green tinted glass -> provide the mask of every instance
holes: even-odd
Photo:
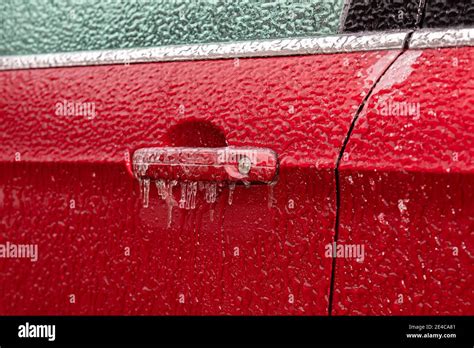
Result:
[[[0,0],[1,32],[0,55],[47,53],[119,48],[148,47],[173,44],[181,44],[292,37],[300,36],[324,35],[337,33],[343,0],[258,1],[254,0],[226,1],[196,0],[28,0]]]

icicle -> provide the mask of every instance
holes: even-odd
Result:
[[[173,180],[168,183],[167,188],[165,183],[165,189],[167,189],[166,196],[166,200],[168,207],[168,222],[167,227],[170,228],[172,223],[172,211],[174,206],[177,205],[176,201],[174,200],[173,191],[173,187],[177,185],[177,181]]]
[[[164,180],[158,180],[155,182],[155,186],[156,185],[159,197],[163,200],[166,200],[167,197],[166,184]]]
[[[207,203],[214,203],[216,200],[217,191],[217,187],[216,183],[206,183],[205,190],[206,188],[205,198]]]
[[[188,182],[187,198],[187,202],[186,209],[195,209],[196,205],[197,184],[197,182],[190,182],[189,184]]]
[[[229,189],[228,204],[231,205],[232,205],[233,198],[233,194],[235,189],[236,184],[235,182],[231,182],[230,184],[229,182]]]
[[[150,183],[150,179],[148,178],[142,180],[143,190],[143,207],[146,208],[148,207],[149,203],[149,197]]]
[[[181,184],[181,197],[179,203],[179,207],[186,210],[195,209],[196,204],[197,182],[184,182],[182,183]]]
[[[140,195],[142,198],[142,204],[144,208],[148,207],[149,199],[150,178],[142,178],[146,175],[148,168],[148,164],[139,164],[135,166],[134,167],[134,173],[137,178],[138,178],[140,190]]]
[[[186,201],[186,193],[187,183],[185,182],[181,182],[181,196],[179,202],[179,208],[184,209]]]

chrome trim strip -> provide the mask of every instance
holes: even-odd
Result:
[[[401,49],[409,31],[398,31],[396,32],[384,32],[357,34],[346,34],[317,37],[294,38],[220,43],[164,46],[151,48],[142,48],[103,50],[16,56],[0,56],[0,70],[6,70],[97,65],[176,61],[249,57],[284,56],[335,53],[395,49]]]
[[[286,56],[299,55],[336,53],[393,49],[401,49],[410,31],[399,31],[397,32],[382,32],[358,34],[345,34],[315,37],[263,40],[221,43],[164,46],[151,48],[119,49],[31,55],[7,56],[0,56],[0,70],[7,70],[80,66],[156,62],[221,59],[252,57]],[[409,49],[435,48],[441,47],[474,46],[474,28],[460,28],[458,29],[425,29],[413,32],[409,44]]]
[[[445,47],[474,46],[474,28],[459,28],[457,29],[431,29],[429,30],[425,29],[414,32],[409,43],[409,48],[414,49]]]

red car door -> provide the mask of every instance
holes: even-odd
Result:
[[[471,5],[442,0],[372,1],[333,1],[325,3],[294,3],[271,5],[251,1],[240,8],[231,4],[137,2],[111,3],[104,13],[101,2],[64,6],[53,3],[19,6],[8,1],[2,12],[4,28],[17,27],[15,35],[4,35],[0,52],[0,315],[181,315],[460,315],[473,314],[472,273],[474,216],[473,193],[473,28],[423,29],[472,24]],[[229,25],[226,17],[239,19]]]
[[[37,244],[40,256],[36,262],[20,258],[0,263],[0,312],[10,314],[328,314],[332,259],[325,256],[326,247],[333,242],[336,210],[335,167],[340,150],[358,108],[378,78],[400,53],[404,36],[401,32],[390,42],[393,49],[355,52],[286,57],[231,59],[18,70],[0,71],[1,115],[1,186],[2,234],[8,242]],[[138,181],[131,173],[134,153],[139,149],[155,147],[220,148],[228,146],[239,149],[248,147],[270,149],[278,156],[279,173],[275,183],[230,184],[219,180],[207,182],[204,177],[186,177],[186,173],[167,188],[171,199],[163,200],[162,182],[152,177],[144,188],[147,202],[143,203]],[[360,37],[341,38],[348,47]]]

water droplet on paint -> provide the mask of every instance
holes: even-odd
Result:
[[[404,200],[400,199],[399,201],[398,199],[398,207],[401,213],[404,213],[407,209],[406,204],[405,206],[405,202],[408,200]]]

